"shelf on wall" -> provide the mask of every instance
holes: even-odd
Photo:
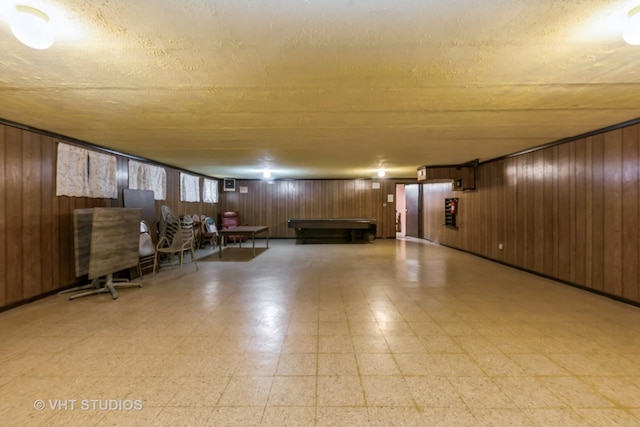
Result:
[[[420,182],[443,182],[452,181],[452,190],[457,191],[476,190],[476,170],[478,163],[478,159],[464,164],[454,165],[433,165],[431,166],[425,165],[419,168],[417,172],[418,175],[417,180]]]

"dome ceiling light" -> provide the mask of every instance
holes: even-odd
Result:
[[[10,28],[16,38],[25,45],[35,49],[46,49],[52,46],[55,38],[53,28],[50,22],[49,16],[44,12],[34,7],[25,5],[17,4],[10,18]]]
[[[629,11],[627,15],[628,17],[623,34],[623,38],[628,44],[635,45],[640,45],[640,6],[637,6]]]

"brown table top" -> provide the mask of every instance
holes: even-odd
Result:
[[[236,227],[225,229],[220,229],[217,231],[221,234],[228,234],[249,233],[256,233],[262,231],[268,230],[269,226],[236,226]]]

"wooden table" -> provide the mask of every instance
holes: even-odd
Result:
[[[61,293],[84,289],[92,289],[81,293],[70,296],[70,300],[80,297],[109,292],[114,300],[118,298],[117,287],[143,287],[140,282],[123,283],[113,279],[113,273],[137,266],[139,259],[139,249],[141,209],[131,208],[99,208],[77,209],[73,211],[74,231],[75,263],[75,272],[77,277],[86,275],[92,280],[91,284],[66,290]]]
[[[255,257],[255,235],[259,233],[266,232],[266,247],[268,248],[269,239],[268,232],[269,226],[238,226],[230,228],[218,230],[218,235],[219,257],[222,258],[222,244],[224,235],[250,235],[252,239],[253,249],[253,257]],[[240,240],[240,248],[242,243]]]

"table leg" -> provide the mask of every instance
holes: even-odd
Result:
[[[112,299],[116,299],[118,298],[118,294],[115,288],[113,281],[113,273],[112,275],[111,273],[107,275],[106,280],[105,287],[108,289],[112,296]]]
[[[99,278],[94,278],[91,285],[74,288],[67,291],[72,291],[84,289],[88,289],[89,287],[93,287],[94,289],[69,296],[69,300],[73,300],[73,299],[90,295],[107,292],[106,288],[102,286],[101,287]]]
[[[253,257],[255,257],[255,232],[253,232],[252,235],[253,254]]]
[[[100,282],[98,278],[93,278],[92,284],[96,287],[92,290],[72,295],[68,298],[71,300],[81,297],[97,294],[109,292],[114,300],[118,298],[118,294],[115,288],[113,281],[113,274],[109,273],[105,278],[105,282],[103,287],[99,285]]]
[[[94,288],[92,289],[97,289],[100,287],[98,278],[94,278],[90,284],[78,286],[58,292],[58,294],[62,294],[82,290],[89,289]]]

